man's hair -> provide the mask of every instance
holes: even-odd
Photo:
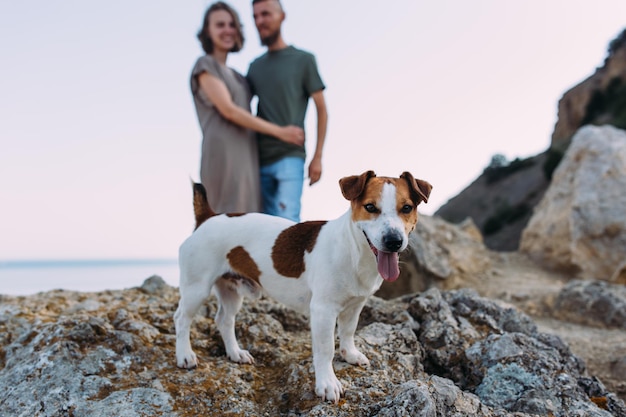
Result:
[[[263,2],[267,1],[271,1],[269,0],[252,0],[252,5]],[[276,1],[280,7],[281,10],[283,10],[282,4],[281,4],[280,0],[274,0],[272,1]]]
[[[237,52],[242,49],[245,39],[243,34],[242,25],[238,13],[230,6],[224,2],[220,1],[212,4],[207,10],[204,16],[202,27],[197,34],[197,37],[201,43],[203,49],[207,54],[211,54],[215,48],[208,32],[210,14],[216,11],[223,10],[228,12],[232,16],[235,27],[237,33],[234,46],[229,52]]]

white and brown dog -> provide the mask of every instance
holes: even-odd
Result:
[[[355,346],[354,337],[360,313],[368,297],[378,289],[384,280],[393,281],[399,277],[398,253],[408,247],[408,235],[415,227],[418,220],[417,206],[422,201],[427,202],[432,186],[405,171],[399,178],[377,177],[371,170],[360,175],[342,178],[339,183],[343,196],[351,202],[351,207],[343,216],[331,221],[312,221],[297,223],[277,217],[256,213],[237,215],[216,215],[209,206],[204,188],[199,184],[194,184],[194,210],[196,217],[196,230],[181,246],[179,255],[180,273],[180,301],[175,316],[177,365],[182,368],[197,367],[197,359],[190,345],[190,324],[199,307],[214,288],[219,304],[216,320],[229,360],[241,363],[253,363],[253,358],[249,352],[240,348],[235,335],[234,323],[244,295],[257,299],[263,292],[292,309],[310,315],[316,394],[326,400],[337,402],[344,389],[334,373],[332,362],[335,349],[335,328],[337,324],[342,359],[351,364],[365,366],[370,362]]]

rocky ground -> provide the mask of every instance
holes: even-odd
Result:
[[[338,405],[320,402],[315,396],[308,320],[267,299],[246,303],[238,316],[237,332],[241,342],[255,356],[256,365],[241,365],[228,362],[213,320],[216,310],[215,299],[209,300],[192,325],[193,344],[201,363],[193,372],[175,368],[173,315],[178,299],[177,288],[168,287],[158,276],[147,281],[141,288],[95,293],[56,291],[25,297],[0,296],[0,387],[0,416],[256,416],[482,416],[486,417],[569,416],[626,417],[624,374],[626,336],[619,310],[622,294],[605,305],[614,306],[602,316],[585,307],[577,308],[575,296],[562,297],[567,292],[591,294],[586,303],[596,295],[604,298],[617,291],[600,283],[593,293],[589,285],[544,271],[518,253],[485,253],[491,265],[466,283],[474,289],[440,290],[436,288],[390,300],[371,298],[362,314],[356,343],[371,361],[370,368],[358,368],[335,359],[334,367],[347,392]],[[562,306],[562,314],[555,313],[555,306]]]
[[[463,288],[473,288],[482,296],[505,305],[512,305],[532,317],[541,331],[558,335],[570,345],[573,352],[584,360],[591,374],[598,376],[612,391],[626,399],[626,287],[619,279],[612,283],[590,279],[583,280],[585,274],[548,269],[526,254],[519,252],[497,252],[488,250],[483,243],[481,234],[470,219],[455,226],[436,216],[432,217],[422,216],[415,233],[411,235],[412,250],[404,254],[401,278],[391,285],[384,283],[378,295],[385,298],[392,298],[412,292],[422,292],[431,287],[447,290]],[[599,255],[596,262],[601,263],[605,259]]]
[[[620,322],[615,319],[612,325],[608,312],[602,309],[603,299],[596,300],[599,310],[590,312],[584,307],[593,302],[593,298],[587,298],[578,305],[574,305],[560,311],[559,295],[564,293],[566,286],[569,290],[580,281],[573,281],[571,275],[546,270],[538,266],[526,256],[517,252],[490,252],[491,268],[478,279],[472,280],[471,285],[482,296],[512,304],[532,317],[541,331],[557,335],[567,342],[573,352],[584,360],[590,373],[597,376],[614,392],[626,401],[626,315],[626,304],[618,302],[613,305],[624,309],[621,313],[624,320]],[[624,291],[624,287],[610,285],[590,280],[588,284],[607,286],[607,292]],[[606,301],[606,306],[612,305]]]

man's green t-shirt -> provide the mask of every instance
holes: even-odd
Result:
[[[290,46],[277,51],[269,51],[252,62],[248,71],[247,78],[251,88],[252,94],[258,96],[258,116],[264,119],[281,126],[292,125],[303,127],[309,98],[312,94],[325,88],[318,71],[314,55]],[[290,155],[305,158],[305,147],[286,143],[277,138],[263,134],[258,133],[260,165],[268,165]]]

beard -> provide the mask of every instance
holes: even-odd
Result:
[[[276,42],[280,36],[281,32],[280,33],[280,29],[279,29],[274,32],[270,33],[267,37],[261,38],[261,45],[264,46],[270,46]]]

